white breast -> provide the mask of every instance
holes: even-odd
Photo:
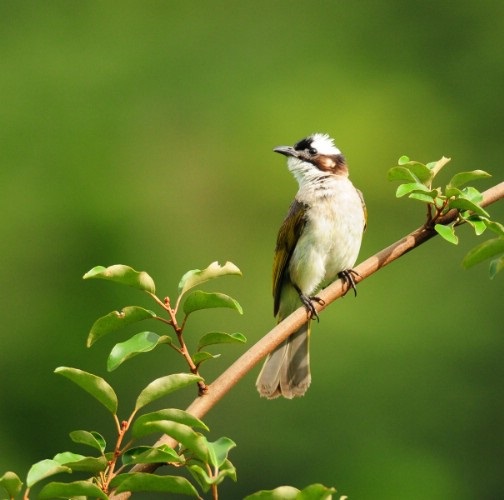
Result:
[[[364,213],[360,196],[348,178],[332,176],[324,179],[323,184],[301,188],[297,195],[299,201],[309,206],[306,216],[307,223],[292,255],[289,266],[290,278],[301,290],[306,295],[312,295],[322,285],[334,280],[341,271],[351,269],[357,260],[365,224]]]

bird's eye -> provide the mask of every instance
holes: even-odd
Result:
[[[310,155],[316,155],[317,153],[317,149],[313,148],[309,148],[308,151]]]

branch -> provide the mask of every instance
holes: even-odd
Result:
[[[208,394],[195,399],[186,410],[200,419],[250,370],[278,345],[307,321],[306,309],[302,306],[276,326],[238,359],[208,387]],[[417,247],[438,234],[434,229],[422,226],[395,243],[377,253],[360,264],[354,269],[358,274],[355,281],[360,282],[416,247]],[[318,313],[347,292],[342,280],[337,280],[319,293],[318,296],[325,302],[323,306],[315,302],[315,307]],[[485,207],[504,197],[504,181],[483,193],[483,200],[480,205]],[[436,222],[446,225],[454,221],[458,215],[458,210],[452,210]]]
[[[246,374],[270,352],[290,335],[302,326],[308,319],[305,307],[303,305],[277,325],[239,358],[212,383],[207,386],[208,390],[206,394],[197,397],[189,406],[186,411],[200,419]],[[430,226],[422,226],[398,241],[369,258],[353,269],[357,272],[354,280],[358,283],[413,249],[437,235],[436,231]],[[341,280],[337,280],[317,294],[326,304],[313,303],[318,313],[346,293],[347,289]],[[483,192],[483,201],[479,204],[484,207],[504,198],[504,181]],[[456,220],[459,212],[455,208],[435,222],[446,225]],[[133,467],[132,472],[153,472],[159,464],[148,464]],[[176,444],[173,439],[165,435],[158,440],[155,445],[167,444],[172,447]],[[129,498],[129,494],[125,493],[121,495],[110,495],[110,499],[121,500]]]

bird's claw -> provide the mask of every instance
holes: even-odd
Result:
[[[321,305],[325,305],[325,301],[317,296],[307,296],[300,292],[299,295],[301,300],[307,311],[311,320],[315,319],[319,322],[319,316],[314,306],[313,302],[316,302]]]
[[[355,298],[357,296],[357,292],[355,279],[354,276],[360,277],[359,273],[352,269],[347,269],[349,270],[344,270],[339,273],[338,272],[338,277],[346,284],[347,288],[344,294],[345,295],[351,289],[353,289]]]

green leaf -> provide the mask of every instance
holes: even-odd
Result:
[[[158,421],[154,421],[145,424],[145,427],[152,427],[155,431],[169,435],[181,444],[199,459],[206,463],[208,462],[208,455],[209,453],[207,440],[203,435],[195,431],[189,426],[175,422],[166,420],[160,420]]]
[[[155,284],[152,278],[144,271],[139,272],[126,265],[113,265],[106,268],[102,266],[97,266],[93,268],[84,275],[82,279],[103,279],[113,281],[120,284],[129,286],[154,294],[155,292]]]
[[[202,380],[202,378],[196,375],[183,373],[179,373],[166,376],[156,379],[143,389],[137,399],[135,409],[136,411],[155,400],[160,398],[170,393]]]
[[[230,439],[226,437],[222,437],[213,442],[208,442],[209,456],[209,462],[212,466],[220,468],[226,460],[229,452],[232,448],[236,447],[236,443]]]
[[[71,473],[71,469],[69,467],[61,465],[60,463],[54,460],[49,459],[45,459],[32,465],[28,472],[27,477],[26,483],[28,488],[30,488],[35,484],[40,481],[46,478],[51,476],[62,472]]]
[[[226,262],[222,267],[217,261],[212,263],[206,268],[202,270],[197,269],[188,271],[181,279],[179,283],[179,295],[182,295],[190,289],[203,283],[211,279],[226,275],[242,275],[242,274],[238,267],[230,262]]]
[[[463,188],[461,198],[464,198],[469,200],[473,202],[474,203],[479,204],[483,200],[483,196],[481,192],[475,188],[470,186]]]
[[[463,191],[460,190],[460,189],[448,186],[447,186],[444,193],[446,197],[446,198],[459,197],[463,197],[464,195]]]
[[[198,290],[188,295],[184,303],[183,310],[186,315],[198,310],[214,308],[230,308],[235,310],[242,314],[244,313],[239,303],[234,299],[222,293],[209,293]]]
[[[388,181],[399,181],[416,182],[418,181],[409,169],[405,167],[401,166],[396,166],[389,169],[388,174]]]
[[[452,160],[443,156],[440,160],[427,164],[427,168],[432,172],[432,178],[434,178],[439,172],[445,166]]]
[[[410,162],[408,167],[409,169],[416,179],[418,179],[421,183],[426,184],[430,182],[433,176],[432,171],[425,165],[421,163],[417,162]]]
[[[209,430],[205,423],[184,410],[176,409],[165,409],[139,416],[134,422],[131,430],[133,437],[138,438],[152,433],[152,427],[148,427],[148,424],[154,421],[167,420],[184,424],[190,427],[202,428],[207,431]]]
[[[87,341],[87,347],[89,347],[95,342],[105,335],[133,323],[138,322],[150,318],[157,318],[156,314],[152,311],[136,306],[127,306],[120,311],[114,311],[96,320],[91,329]]]
[[[230,477],[235,483],[237,479],[236,473],[236,469],[230,461],[226,459],[219,468],[217,472],[214,469],[212,477],[209,475],[205,466],[202,466],[198,463],[192,462],[188,464],[188,468],[193,477],[194,477],[204,492],[207,492],[212,484],[220,484],[226,477]]]
[[[70,438],[73,442],[86,445],[98,450],[102,453],[106,450],[106,442],[102,435],[94,431],[76,430],[69,433]]]
[[[135,335],[125,342],[119,343],[114,346],[107,360],[107,371],[113,371],[125,361],[142,353],[145,353],[151,351],[159,345],[162,344],[171,344],[171,338],[167,336],[160,336],[151,332],[142,332]]]
[[[66,464],[74,473],[75,471],[88,472],[94,474],[98,473],[105,470],[109,464],[108,459],[104,456],[99,457],[85,457],[78,461],[73,462],[69,462]]]
[[[217,482],[217,477],[211,477],[208,472],[205,465],[200,465],[200,463],[191,462],[186,465],[189,471],[193,477],[198,483],[201,488],[205,493],[209,490],[211,485]]]
[[[13,498],[19,494],[22,488],[23,483],[18,476],[13,472],[9,471],[5,473],[0,477],[0,492],[2,487],[6,492],[9,498]]]
[[[399,166],[389,169],[388,174],[388,180],[402,180],[423,183],[421,184],[426,184],[430,182],[433,176],[432,171],[425,165],[419,162],[410,160],[407,156],[404,156],[399,159],[398,164]]]
[[[233,464],[228,460],[230,459],[226,459],[223,464],[222,463],[219,469],[218,480],[219,483],[224,477],[230,477],[236,483],[237,479],[236,469]]]
[[[396,191],[396,197],[399,197],[398,198],[415,191],[420,192],[430,192],[430,189],[418,182],[413,182],[411,183],[407,183],[399,185]]]
[[[497,222],[488,220],[489,219],[483,219],[489,230],[500,236],[504,236],[504,226],[501,224]]]
[[[487,229],[487,225],[484,219],[483,221],[479,216],[473,215],[465,216],[466,212],[463,212],[459,215],[472,227],[473,227],[477,236],[481,235]]]
[[[453,226],[447,226],[439,224],[436,224],[434,227],[435,231],[442,237],[447,241],[453,244],[458,244],[458,238],[455,233],[455,230]]]
[[[496,256],[504,252],[504,237],[494,238],[486,241],[478,245],[469,251],[464,258],[462,264],[464,268],[469,268],[479,263]]]
[[[64,452],[56,455],[53,460],[68,467],[73,471],[77,471],[90,472],[94,474],[104,470],[108,464],[107,460],[104,456],[98,457],[88,457],[70,452]]]
[[[188,495],[199,499],[198,491],[191,484],[188,480],[182,477],[174,476],[160,476],[153,474],[136,472],[136,473],[121,474],[115,477],[111,482],[111,487],[117,487],[117,493],[128,491],[135,492],[143,491],[150,492],[157,492]]]
[[[228,343],[246,343],[246,338],[243,334],[239,333],[234,333],[230,334],[223,332],[211,332],[204,335],[199,339],[197,347],[198,350],[206,346],[211,345],[221,344]]]
[[[44,500],[47,499],[62,498],[66,499],[78,497],[87,497],[95,499],[95,498],[107,500],[108,496],[96,485],[88,481],[77,481],[69,483],[52,482],[44,486],[40,492],[37,498]]]
[[[485,223],[480,220],[474,219],[469,222],[473,227],[477,236],[479,236],[484,233],[487,227]]]
[[[291,486],[282,486],[273,490],[264,490],[248,496],[243,500],[328,500],[332,498],[332,494],[336,493],[336,489],[326,487],[320,484],[314,484],[305,488],[301,491]]]
[[[85,457],[85,456],[71,452],[63,452],[54,456],[53,460],[57,462],[62,465],[67,465],[68,462],[74,462],[79,461],[87,457]]]
[[[478,205],[467,199],[463,198],[456,198],[449,201],[448,208],[450,209],[454,208],[460,210],[468,210],[475,213],[480,216],[489,217],[489,214],[482,208]]]
[[[117,411],[118,401],[116,394],[110,385],[102,378],[84,371],[75,368],[63,367],[59,367],[55,369],[55,373],[63,375],[86,391],[108,409],[107,410],[115,415]]]
[[[291,486],[282,486],[272,490],[265,490],[259,491],[251,495],[246,496],[243,500],[295,500],[300,490]]]
[[[503,268],[504,270],[504,256],[501,257],[493,260],[492,260],[489,267],[490,279],[493,279],[499,271],[500,272]]]
[[[297,500],[327,500],[332,498],[332,494],[337,492],[335,488],[327,487],[321,484],[312,484],[303,489],[298,495]]]
[[[417,192],[415,191],[409,194],[409,198],[414,199],[431,204],[434,203],[438,193],[437,191],[433,190],[434,191],[426,192]]]
[[[195,365],[198,366],[203,362],[210,359],[215,359],[221,356],[220,354],[214,354],[207,352],[203,351],[199,351],[192,355],[192,359]]]
[[[462,172],[455,174],[451,179],[448,184],[449,187],[459,187],[465,184],[474,180],[491,177],[490,173],[480,170],[473,170],[475,171]]]
[[[129,449],[122,456],[122,464],[127,465],[142,463],[173,463],[177,464],[185,461],[174,449],[166,445],[162,445],[158,447],[141,446]]]

